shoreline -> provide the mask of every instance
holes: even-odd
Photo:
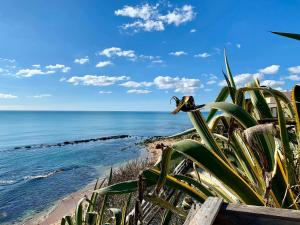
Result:
[[[25,225],[59,225],[62,217],[69,215],[73,215],[77,204],[79,200],[85,196],[90,197],[93,191],[95,183],[96,183],[97,179],[94,180],[85,186],[85,187],[77,191],[70,194],[54,203],[51,207],[39,213],[33,214],[31,218],[26,219],[20,224]],[[163,137],[153,137],[145,140],[141,143],[145,146],[145,156],[143,153],[140,158],[146,158],[148,157],[150,161],[154,163],[159,158],[161,154],[161,150],[157,148],[157,144],[163,143],[166,145],[170,145],[175,139],[167,139]],[[105,177],[101,177],[99,180],[100,181],[106,178]],[[121,164],[116,167],[120,167],[123,165]],[[106,171],[104,174],[108,173]]]

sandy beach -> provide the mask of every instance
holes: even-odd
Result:
[[[74,212],[77,204],[79,200],[85,196],[90,197],[93,191],[94,186],[96,182],[96,180],[89,184],[84,188],[73,193],[63,199],[58,201],[55,205],[46,211],[38,214],[33,215],[33,217],[25,221],[22,225],[56,225],[60,224],[61,218],[67,215],[72,215]],[[146,148],[148,153],[147,157],[154,163],[161,155],[161,150],[157,148],[158,144],[164,143],[164,145],[170,145],[175,140],[171,139],[153,138],[145,142]]]
[[[67,215],[71,215],[73,214],[76,207],[78,201],[85,196],[91,197],[90,196],[93,191],[94,186],[96,182],[97,181],[94,181],[86,186],[86,187],[78,191],[71,194],[65,198],[61,200],[54,206],[47,210],[47,212],[43,212],[39,214],[35,215],[30,219],[23,223],[25,225],[53,225],[60,224],[60,222],[61,218]]]

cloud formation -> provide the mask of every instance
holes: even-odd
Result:
[[[111,91],[100,91],[97,93],[102,94],[111,94],[113,92]]]
[[[132,94],[148,94],[152,92],[153,91],[148,90],[138,89],[131,89],[127,91],[127,93]]]
[[[193,56],[195,57],[198,58],[206,58],[211,56],[209,53],[205,52],[204,53],[200,53]]]
[[[2,93],[0,93],[0,99],[13,99],[18,98],[18,96],[10,94]]]
[[[300,81],[300,76],[296,74],[291,74],[293,75],[290,75],[286,77],[285,78],[285,79],[295,81]]]
[[[122,50],[121,48],[117,47],[110,47],[112,48],[107,48],[103,50],[98,54],[104,56],[105,56],[109,58],[116,56],[119,57],[136,58],[136,55],[134,50]]]
[[[26,77],[31,77],[37,75],[39,75],[52,74],[56,72],[52,70],[44,71],[40,70],[42,69],[20,69],[16,74],[17,76]]]
[[[263,81],[262,81],[260,85],[263,86],[271,87],[272,88],[277,89],[281,89],[281,86],[285,84],[285,82],[284,81],[270,80],[265,80]]]
[[[107,66],[112,65],[114,64],[110,61],[100,61],[96,66],[97,68],[101,68]]]
[[[199,79],[191,79],[183,77],[182,78],[178,77],[163,76],[159,76],[155,78],[154,81],[155,86],[159,89],[165,90],[172,89],[176,92],[182,93],[187,95],[191,95],[195,93],[197,90],[198,89],[203,87]]]
[[[263,75],[262,73],[253,73],[255,74],[247,73],[242,73],[244,74],[239,74],[233,77],[236,85],[239,87],[245,86],[248,82],[253,81],[253,79],[257,78],[260,79],[264,76]],[[220,86],[226,86],[227,84],[225,80],[224,80],[219,83]]]
[[[153,85],[153,83],[151,82],[138,82],[132,81],[128,81],[119,85],[127,88],[134,88],[145,87],[149,87]]]
[[[82,58],[78,58],[74,60],[74,63],[83,65],[84,64],[88,63],[89,62],[89,58],[90,57],[86,56]]]
[[[122,81],[130,79],[129,77],[125,76],[113,76],[99,75],[101,76],[93,75],[86,75],[82,76],[74,76],[68,79],[67,82],[76,85],[95,86],[107,86],[112,85],[118,82],[118,81]]]
[[[43,98],[52,97],[52,95],[50,94],[40,94],[32,96],[29,97],[36,98]]]
[[[295,74],[299,74],[300,72],[300,66],[296,66],[292,67],[289,67],[288,69],[289,73]]]
[[[188,55],[187,54],[187,53],[183,51],[178,51],[174,52],[170,52],[169,55],[176,56]]]
[[[273,65],[266,67],[259,70],[260,73],[265,74],[275,74],[279,71],[280,65]]]
[[[165,30],[165,25],[173,25],[178,26],[184,23],[192,21],[195,18],[196,14],[193,9],[192,5],[184,5],[180,8],[176,7],[170,10],[171,6],[168,6],[166,12],[164,5],[158,4],[152,5],[147,3],[142,5],[132,6],[125,5],[122,9],[115,10],[115,15],[118,16],[128,17],[134,20],[132,23],[125,23],[120,27],[124,30],[129,30],[135,33],[142,31],[150,32],[151,31],[161,31]]]

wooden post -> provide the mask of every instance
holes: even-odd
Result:
[[[200,206],[198,204],[195,210],[191,209],[185,222],[184,225],[211,225],[213,224],[218,213],[221,207],[223,202],[222,199],[214,197],[208,197],[204,204]]]

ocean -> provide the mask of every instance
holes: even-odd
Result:
[[[83,188],[88,184],[98,178],[106,175],[108,169],[142,156],[146,154],[144,147],[137,144],[150,136],[166,136],[191,128],[191,124],[186,113],[180,113],[174,116],[166,112],[47,112],[25,111],[1,111],[0,116],[0,224],[16,224],[33,215],[42,212],[64,197]],[[110,137],[119,135],[130,135],[126,138]]]

